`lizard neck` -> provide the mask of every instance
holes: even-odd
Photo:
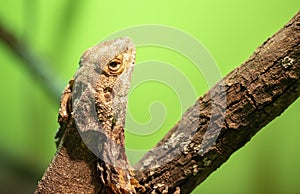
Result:
[[[101,128],[106,135],[107,139],[103,146],[101,155],[102,155],[104,161],[100,160],[98,166],[99,171],[100,169],[100,175],[101,179],[108,188],[113,189],[115,193],[135,193],[135,189],[131,184],[132,174],[130,170],[130,166],[127,157],[125,153],[125,137],[124,132],[125,118],[127,103],[127,95],[119,95],[120,89],[120,83],[119,77],[115,76],[109,76],[104,73],[100,75],[99,82],[97,85],[95,97],[96,101],[96,107],[99,120],[102,126]],[[124,191],[119,191],[118,184]],[[115,173],[108,174],[108,172],[113,172]],[[106,170],[110,168],[110,171]],[[130,88],[128,86],[127,90]]]

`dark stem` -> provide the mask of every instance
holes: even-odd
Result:
[[[40,83],[44,90],[56,104],[58,102],[62,91],[63,86],[61,81],[59,80],[57,74],[50,70],[50,65],[36,53],[30,49],[30,47],[23,42],[19,41],[13,33],[7,29],[4,25],[0,23],[0,40],[9,48],[11,52],[17,56],[22,60],[26,70],[34,77],[39,79]]]

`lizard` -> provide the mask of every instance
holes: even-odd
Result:
[[[127,102],[127,96],[129,89],[133,68],[135,61],[135,47],[133,42],[128,38],[119,38],[119,39],[107,41],[101,43],[86,50],[80,59],[79,68],[64,90],[61,99],[58,120],[60,127],[56,136],[58,149],[64,142],[64,136],[70,119],[74,119],[78,131],[85,145],[98,157],[97,168],[99,175],[99,179],[103,187],[99,192],[102,193],[111,193],[134,194],[138,191],[144,191],[144,189],[135,178],[128,161],[125,151],[125,143],[124,130]]]

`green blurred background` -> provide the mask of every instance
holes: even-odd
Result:
[[[32,0],[2,0],[0,8],[0,23],[8,29],[27,46],[26,50],[34,53],[42,59],[42,69],[48,73],[53,72],[52,83],[59,83],[56,89],[60,92],[77,69],[79,58],[84,50],[101,41],[112,33],[127,27],[148,24],[159,24],[175,27],[189,33],[200,41],[210,52],[224,76],[247,59],[260,44],[277,31],[296,14],[300,6],[300,0],[253,0],[249,1],[231,0],[224,1],[220,0],[212,1],[205,0],[183,1],[158,0],[146,1],[109,1],[91,0],[87,1],[57,0],[46,1]],[[0,168],[0,193],[32,193],[38,181],[55,153],[54,137],[58,126],[56,122],[59,105],[59,99],[49,95],[39,78],[28,71],[27,65],[0,41],[1,63],[0,79],[2,88],[1,97],[1,103]],[[236,153],[193,192],[202,194],[225,193],[261,194],[270,193],[300,193],[300,163],[299,118],[300,100],[293,104],[279,117],[272,122],[255,136],[248,144]],[[128,148],[151,148],[177,121],[181,116],[180,104],[173,92],[162,85],[155,83],[147,83],[136,89],[130,97],[129,102],[130,109],[136,121],[145,122],[150,118],[147,108],[152,101],[166,102],[165,106],[168,112],[165,122],[155,135],[147,137],[140,137],[127,133],[126,140]],[[208,89],[208,85],[192,72],[176,53],[168,51],[161,51],[150,47],[137,49],[137,63],[149,59],[156,59],[167,61],[182,70],[190,79],[199,97]]]

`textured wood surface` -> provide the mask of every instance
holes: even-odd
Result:
[[[278,32],[266,41],[254,53],[244,64],[234,70],[202,97],[184,114],[181,121],[159,142],[155,148],[147,153],[141,160],[136,167],[143,170],[139,175],[139,179],[141,183],[162,192],[166,187],[171,192],[176,190],[176,187],[180,187],[182,193],[188,193],[204,180],[215,170],[230,157],[231,154],[244,145],[264,126],[278,116],[294,101],[300,96],[300,11],[296,16]],[[156,165],[168,160],[173,157],[167,164],[161,165]],[[161,147],[165,149],[156,149]]]

